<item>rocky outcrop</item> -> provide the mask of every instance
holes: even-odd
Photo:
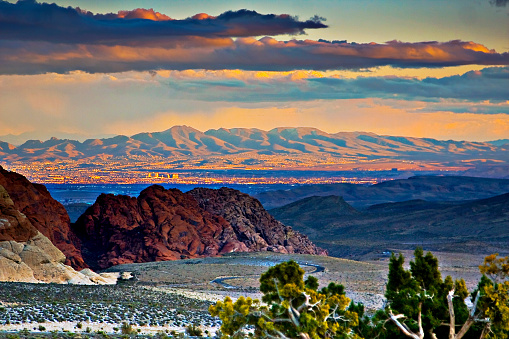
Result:
[[[98,283],[115,283],[117,279],[106,278],[92,272],[77,272],[71,267],[64,264],[66,257],[59,249],[54,246],[50,240],[36,229],[30,222],[27,217],[16,209],[13,201],[3,186],[0,186],[0,281],[34,282],[91,284]]]
[[[233,229],[225,220],[202,209],[193,197],[176,189],[167,190],[160,186],[154,185],[142,191],[138,198],[119,195],[105,194],[100,195],[94,204],[78,219],[73,228],[82,241],[82,253],[87,263],[93,268],[104,268],[114,265],[127,263],[171,260],[204,256],[211,256],[233,251],[248,251],[247,247],[235,237]]]
[[[14,204],[8,193],[3,186],[0,186],[0,209],[1,213],[0,224],[0,239],[7,241],[18,241],[25,242],[34,237],[38,233],[26,217],[22,216],[14,206]]]
[[[263,208],[258,201],[237,191],[228,189],[214,190],[196,189],[189,193],[183,193],[175,188],[167,190],[155,184],[141,192],[138,198],[119,195],[102,194],[90,208],[73,224],[73,229],[81,240],[83,258],[93,268],[104,268],[114,265],[127,263],[171,260],[216,255],[229,252],[268,251],[291,253],[325,254],[323,250],[316,248],[306,237],[274,220]],[[209,204],[204,202],[209,199]]]
[[[283,253],[298,253],[322,255],[326,255],[327,251],[317,247],[304,235],[284,225],[267,212],[258,200],[237,190],[224,187],[217,190],[205,188],[196,188],[187,193],[194,197],[202,208],[211,213],[222,217],[229,222],[233,229],[238,240],[243,242],[248,247],[250,251],[271,251]]]
[[[79,240],[70,230],[70,219],[63,205],[53,199],[45,186],[38,184],[34,184],[29,181],[23,176],[13,172],[7,171],[0,166],[0,183],[8,193],[14,204],[14,208],[24,214],[32,225],[45,236],[59,249],[63,252],[66,257],[65,263],[77,269],[88,267],[83,260],[79,250],[77,248]]]

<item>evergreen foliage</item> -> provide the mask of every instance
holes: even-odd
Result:
[[[224,338],[244,338],[252,334],[257,338],[300,338],[304,339],[335,338],[360,338],[353,329],[359,325],[357,313],[352,309],[347,309],[351,300],[344,295],[344,286],[332,283],[318,292],[318,280],[312,276],[303,281],[304,271],[295,261],[289,261],[272,267],[260,277],[263,306],[259,301],[241,297],[234,303],[228,296],[223,301],[211,306],[209,310],[212,315],[219,316],[222,321],[221,331]],[[252,328],[252,332],[248,334],[247,328]]]
[[[210,307],[210,314],[221,317],[222,323],[221,330],[222,338],[244,338],[249,336],[259,338],[298,338],[302,339],[335,338],[356,338],[397,339],[407,338],[422,339],[509,339],[509,257],[499,258],[497,254],[488,256],[479,268],[483,275],[476,289],[470,294],[463,279],[454,280],[449,276],[442,280],[438,259],[429,252],[425,254],[421,248],[416,248],[409,270],[404,268],[405,260],[402,254],[391,256],[385,295],[387,302],[386,307],[369,317],[364,314],[364,305],[350,301],[345,295],[344,286],[332,283],[318,291],[319,282],[315,277],[310,276],[304,281],[304,272],[295,261],[291,261],[276,265],[263,274],[260,279],[260,289],[263,294],[262,301],[240,297],[235,303],[229,298]],[[470,308],[466,302],[469,298],[471,302]]]

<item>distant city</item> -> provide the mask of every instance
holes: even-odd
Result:
[[[188,185],[233,184],[318,184],[344,182],[359,184],[374,184],[383,180],[373,171],[366,176],[357,171],[338,171],[310,170],[287,168],[283,166],[276,167],[236,166],[216,166],[209,164],[209,166],[198,165],[197,163],[204,163],[203,159],[187,159],[185,166],[176,166],[171,160],[164,162],[158,161],[154,162],[149,160],[118,159],[114,161],[92,161],[88,160],[78,161],[35,162],[30,163],[18,162],[2,164],[6,169],[22,174],[32,181],[43,184],[145,184],[168,183]],[[388,170],[384,177],[398,174],[397,167]],[[285,157],[286,161],[291,160]]]
[[[396,177],[404,177],[407,172],[423,174],[441,173],[455,174],[460,172],[463,168],[449,167],[418,166],[412,162],[401,163],[399,167],[392,167],[395,163],[386,163],[362,161],[356,163],[342,159],[323,158],[308,156],[272,156],[261,164],[245,165],[240,164],[247,159],[239,157],[229,156],[219,159],[211,158],[185,158],[155,159],[138,157],[137,159],[129,158],[110,160],[93,160],[87,159],[75,160],[0,163],[4,168],[22,174],[32,181],[43,184],[146,184],[167,183],[191,185],[230,184],[316,184],[339,183],[373,184]]]

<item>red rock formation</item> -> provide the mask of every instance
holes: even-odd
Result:
[[[256,199],[235,190],[224,188],[217,190],[198,188],[187,194],[175,189],[167,190],[160,186],[152,186],[141,192],[138,198],[102,194],[71,228],[69,217],[63,205],[54,200],[43,185],[33,184],[21,175],[0,168],[0,182],[14,203],[14,208],[24,214],[33,226],[2,229],[0,233],[6,240],[25,241],[33,236],[34,226],[67,256],[66,263],[78,269],[86,267],[103,268],[124,263],[159,261],[208,256],[237,251],[270,251],[288,253],[327,254],[324,250],[319,249],[304,236],[275,220]],[[5,224],[15,222],[7,217]],[[6,206],[4,215],[10,215]]]
[[[88,267],[85,263],[77,246],[79,239],[74,235],[70,229],[70,219],[63,205],[53,199],[45,186],[38,184],[34,184],[29,181],[23,176],[13,172],[7,171],[0,166],[0,183],[6,190],[14,203],[14,207],[21,212],[26,215],[31,224],[45,236],[59,249],[64,253],[67,259],[65,263],[76,269]]]
[[[0,185],[0,241],[8,241],[25,242],[37,235],[37,230],[30,223],[27,218],[21,215],[19,211],[15,208],[13,203],[4,187]]]
[[[281,223],[266,211],[258,200],[237,190],[224,187],[217,190],[205,188],[196,188],[187,193],[191,195],[199,202],[200,206],[209,212],[222,217],[230,223],[234,230],[238,239],[244,243],[252,251],[271,251],[285,253],[300,253],[307,254],[326,255],[327,251],[317,247],[304,235]]]
[[[319,249],[304,236],[281,224],[266,212],[258,201],[245,194],[229,189],[214,190],[204,189],[196,189],[189,193],[183,193],[175,188],[167,190],[155,184],[141,192],[138,198],[119,195],[102,194],[96,201],[77,221],[72,227],[82,242],[82,253],[87,264],[94,268],[102,268],[125,263],[159,261],[208,256],[237,251],[271,251],[287,253],[327,254],[324,250]]]
[[[232,228],[224,219],[201,209],[194,198],[176,189],[167,190],[160,186],[154,185],[142,191],[138,198],[119,195],[101,194],[94,204],[78,219],[73,228],[82,241],[82,253],[87,263],[94,268],[102,268],[125,263],[159,261],[206,256],[211,256],[230,251],[248,251],[247,247],[236,238]]]

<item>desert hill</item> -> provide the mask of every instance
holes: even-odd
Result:
[[[461,201],[487,198],[509,192],[509,179],[498,179],[456,176],[416,176],[406,179],[392,180],[369,186],[344,183],[335,184],[311,185],[298,187],[287,190],[278,190],[262,192],[254,196],[268,209],[279,207],[307,197],[333,195],[340,196],[347,202],[357,208],[363,208],[380,203],[395,202],[419,199],[431,201]]]
[[[426,249],[476,253],[509,252],[509,193],[489,198],[471,201],[439,202],[420,200],[378,204],[356,213],[341,213],[341,210],[349,210],[349,205],[342,201],[338,214],[338,205],[324,204],[324,200],[331,200],[335,197],[310,197],[270,211],[278,220],[308,234],[311,240],[328,250],[334,256],[360,255],[371,252],[380,252],[389,249],[409,249],[423,245]],[[320,215],[320,222],[316,222],[312,217]]]
[[[269,212],[282,222],[286,221],[295,224],[296,229],[313,238],[319,238],[323,230],[332,222],[346,217],[350,218],[354,218],[361,215],[360,212],[344,201],[342,197],[331,195],[329,196],[314,196],[305,198],[281,207],[270,210]]]
[[[237,238],[243,242],[249,249],[249,251],[269,251],[283,253],[326,254],[326,252],[318,248],[310,242],[306,236],[298,233],[278,221],[264,209],[260,202],[248,195],[233,189],[224,187],[220,189],[196,188],[187,193],[196,199],[201,207],[212,214],[223,217],[232,227]]]
[[[92,158],[97,156],[106,157],[125,157],[146,156],[169,157],[203,156],[237,154],[250,155],[255,159],[261,155],[297,155],[302,154],[320,156],[333,156],[368,160],[373,159],[388,159],[451,162],[465,160],[476,161],[483,159],[506,162],[509,145],[497,143],[472,142],[395,136],[382,136],[371,133],[353,132],[327,133],[314,128],[277,128],[267,131],[252,128],[214,129],[203,132],[187,126],[175,126],[165,131],[150,133],[140,133],[130,137],[121,135],[102,139],[91,139],[80,142],[75,140],[52,138],[46,141],[29,140],[17,147],[0,141],[0,160],[9,161],[25,161]]]

